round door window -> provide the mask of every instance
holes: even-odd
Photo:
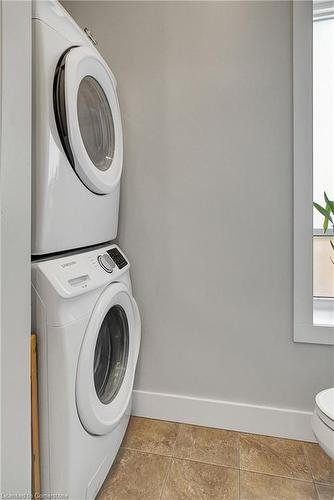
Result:
[[[124,310],[120,305],[115,305],[109,310],[102,323],[97,339],[94,355],[94,383],[96,392],[99,399],[103,404],[109,404],[116,396],[121,386],[126,371],[129,348],[129,331],[127,318]]]
[[[80,131],[85,148],[90,159],[97,169],[104,171],[109,169],[113,160],[115,145],[115,136],[113,119],[110,107],[106,96],[102,88],[95,78],[91,76],[85,76],[81,81],[78,91],[77,100],[77,105],[78,119]]]

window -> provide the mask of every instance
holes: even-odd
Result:
[[[334,2],[294,2],[293,20],[294,94],[294,337],[295,341],[328,344],[334,344],[334,265],[331,261],[334,255],[330,242],[332,233],[323,231],[323,217],[312,205],[313,200],[324,206],[324,190],[330,199],[334,199]]]

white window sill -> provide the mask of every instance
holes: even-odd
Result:
[[[316,326],[334,327],[334,298],[313,297],[313,324]]]

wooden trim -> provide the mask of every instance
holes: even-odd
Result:
[[[31,339],[31,416],[32,430],[31,428],[32,436],[32,488],[33,498],[40,498],[41,491],[40,468],[40,454],[39,431],[38,393],[38,375],[37,352],[37,334],[32,334]]]

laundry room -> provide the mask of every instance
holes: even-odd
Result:
[[[1,49],[0,126],[0,346],[1,461],[0,494],[4,498],[53,498],[73,500],[327,500],[334,499],[334,154],[334,1],[180,0],[3,0],[0,9]]]

